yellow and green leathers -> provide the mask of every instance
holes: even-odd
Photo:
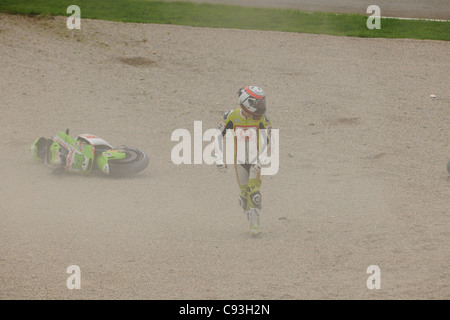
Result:
[[[254,115],[250,115],[247,119],[243,114],[241,107],[227,112],[223,116],[218,128],[223,136],[231,132],[234,137],[234,164],[236,176],[240,191],[239,202],[247,215],[250,221],[252,228],[257,228],[259,233],[259,217],[262,203],[262,199],[260,191],[261,181],[261,166],[259,162],[260,155],[265,151],[270,150],[270,138],[271,122],[266,114],[260,116]],[[218,147],[219,153],[223,150],[220,142]]]

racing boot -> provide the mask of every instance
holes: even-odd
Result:
[[[260,234],[261,232],[261,219],[260,215],[261,213],[261,209],[259,208],[251,208],[247,211],[246,212],[247,218],[250,224],[250,235],[252,236],[256,236]]]

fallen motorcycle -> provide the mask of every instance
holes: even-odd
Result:
[[[84,134],[78,135],[75,139],[69,136],[69,129],[64,132],[58,132],[57,135],[49,139],[42,137],[35,140],[31,147],[32,154],[34,159],[47,165],[53,168],[53,173],[58,173],[67,172],[79,174],[89,174],[94,170],[98,170],[109,176],[113,176],[120,177],[135,174],[144,170],[149,165],[149,158],[144,152],[138,149],[125,146],[114,147],[103,139],[97,136],[89,134]]]

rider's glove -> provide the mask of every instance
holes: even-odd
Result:
[[[223,154],[219,153],[217,153],[216,155],[215,153],[214,159],[216,164],[216,168],[217,168],[219,172],[224,173],[228,172],[227,171],[227,166],[223,159]]]
[[[217,168],[219,172],[224,173],[228,172],[227,171],[227,166],[224,162],[224,164],[218,165],[216,165],[216,169]]]

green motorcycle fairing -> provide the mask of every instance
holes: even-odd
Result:
[[[93,165],[95,158],[94,148],[90,145],[74,139],[64,132],[58,132],[54,138],[55,142],[59,144],[68,151],[66,158],[66,163],[65,167],[66,171],[84,174],[88,174],[92,171]]]
[[[115,150],[109,150],[101,153],[101,155],[98,155],[96,160],[98,169],[104,173],[108,175],[109,175],[110,171],[109,164],[109,160],[112,160],[123,159],[126,157],[126,153],[122,152],[119,151],[114,149]]]

